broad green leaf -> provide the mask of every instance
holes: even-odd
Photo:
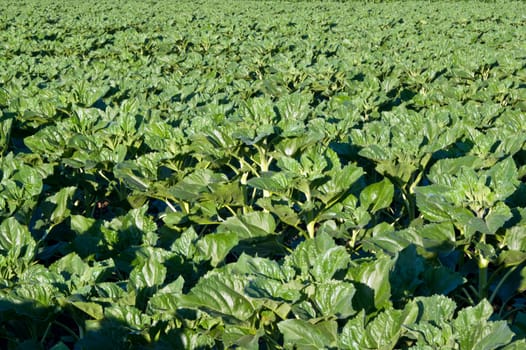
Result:
[[[114,173],[116,177],[120,179],[129,187],[134,190],[139,190],[137,191],[143,192],[149,189],[150,185],[150,181],[149,180],[137,165],[126,161],[119,163],[114,167]]]
[[[237,233],[231,233],[225,232],[223,233],[219,233],[209,234],[204,237],[198,241],[196,246],[198,250],[202,253],[205,259],[211,259],[211,265],[214,267],[221,263],[227,255],[232,248],[238,244],[239,240]]]
[[[490,209],[488,214],[486,215],[485,220],[487,226],[490,234],[495,234],[499,229],[504,227],[505,224],[513,215],[510,209],[505,203],[499,202],[494,207]]]
[[[352,303],[352,299],[356,291],[353,284],[346,282],[330,280],[332,281],[326,281],[316,286],[313,298],[313,302],[322,315],[328,317],[335,316],[340,319],[344,319],[347,318],[356,312],[353,308]]]
[[[312,258],[312,266],[311,273],[315,280],[320,281],[325,281],[330,279],[339,271],[344,271],[350,263],[350,257],[344,247],[338,246],[339,247],[334,247],[327,250],[321,255]]]
[[[489,317],[493,314],[493,309],[491,305],[486,299],[475,306],[463,309],[459,312],[457,318],[453,321],[453,325],[457,334],[457,338],[461,349],[471,350],[480,349],[491,350],[507,344],[511,341],[513,334],[507,325],[505,321],[488,321]]]
[[[316,350],[326,348],[330,348],[336,346],[337,342],[337,323],[334,321],[326,321],[315,324],[302,320],[287,320],[278,323],[278,327],[284,338],[284,344],[286,349],[295,349],[295,348]]]
[[[414,304],[410,303],[402,310],[396,310],[392,308],[389,308],[382,312],[377,316],[366,326],[366,330],[364,338],[364,342],[365,348],[378,349],[393,349],[397,343],[400,337],[405,330],[404,326],[412,323],[418,318],[418,307]]]
[[[292,307],[292,311],[296,319],[299,319],[307,321],[310,320],[317,318],[319,316],[316,310],[312,304],[311,302],[305,300],[295,303]]]
[[[91,302],[72,301],[71,304],[72,305],[78,309],[82,311],[88,315],[92,318],[96,320],[101,320],[104,316],[103,307],[99,304]]]
[[[13,264],[18,258],[26,262],[31,261],[36,253],[36,244],[27,227],[21,224],[13,217],[9,217],[1,222],[0,227],[0,257],[4,256],[13,259]]]
[[[196,243],[198,240],[198,236],[193,227],[192,227],[183,232],[179,238],[171,245],[170,250],[189,259],[192,259],[196,251]]]
[[[280,265],[276,261],[258,257],[253,257],[246,254],[242,254],[232,268],[237,273],[259,275],[280,281],[284,281],[292,279],[294,275],[294,270]]]
[[[12,128],[14,118],[5,116],[1,111],[0,113],[0,120],[2,120],[2,122],[0,126],[0,155],[2,155],[7,151],[10,139],[10,136]],[[1,89],[0,92],[1,94]]]
[[[156,345],[156,348],[164,350],[168,350],[176,348],[179,349],[208,349],[213,348],[216,344],[215,339],[211,335],[188,328],[185,328],[174,330],[162,337]]]
[[[521,350],[525,348],[526,346],[526,340],[524,339],[520,339],[515,341],[501,348],[501,350]]]
[[[271,214],[266,212],[251,212],[251,213],[230,217],[218,226],[218,232],[232,232],[237,234],[239,240],[249,239],[251,238],[262,237],[275,234],[276,224],[275,220]]]
[[[351,187],[363,174],[363,169],[353,164],[349,164],[341,169],[336,169],[329,172],[331,179],[316,189],[321,193],[316,195],[319,198],[326,204],[331,204],[335,201],[340,199],[342,195],[349,191]]]
[[[394,187],[387,177],[382,180],[382,181],[372,184],[363,189],[360,195],[360,201],[361,205],[369,209],[373,213],[377,212],[378,210],[386,208],[390,206],[393,199],[394,193]]]
[[[335,244],[332,238],[325,234],[321,234],[312,239],[302,242],[285,260],[285,265],[299,271],[302,275],[306,276],[310,274],[316,281],[324,281],[332,278],[337,271],[346,269],[351,259],[344,248]]]
[[[121,286],[112,282],[102,282],[104,283],[99,283],[94,286],[94,289],[99,297],[103,299],[115,300],[124,297],[125,289]]]
[[[61,341],[52,346],[50,349],[51,350],[69,350],[69,348],[66,344]]]
[[[48,314],[41,315],[41,312],[46,310],[41,310],[39,307],[56,306],[56,298],[60,298],[62,296],[59,292],[58,287],[51,284],[41,284],[30,283],[26,284],[20,284],[15,287],[12,294],[7,299],[16,304],[15,307],[23,313],[31,317],[33,316],[32,312],[38,313],[38,317],[48,318],[50,315],[48,310]]]
[[[77,277],[86,278],[88,277],[88,273],[90,266],[86,263],[75,253],[70,253],[54,263],[50,266],[50,270],[57,273],[63,274],[67,274],[69,278],[73,275],[77,275]]]
[[[416,339],[416,345],[412,346],[411,349],[421,349],[425,350],[442,349],[453,349],[457,348],[452,328],[450,324],[443,321],[434,322],[420,321],[420,322],[404,326],[407,330],[406,337]]]
[[[418,209],[421,211],[425,218],[433,222],[441,222],[451,220],[452,205],[445,199],[442,193],[449,191],[449,188],[436,185],[431,185],[424,187],[417,187],[415,190]]]
[[[71,215],[70,218],[70,225],[72,230],[78,234],[83,234],[89,232],[92,227],[95,226],[96,220],[91,218],[88,218],[84,216],[80,215]]]
[[[526,252],[513,250],[507,250],[500,252],[500,253],[498,257],[498,264],[502,264],[506,267],[515,266],[520,264],[526,261]]]
[[[397,254],[396,261],[389,275],[389,280],[391,284],[391,288],[392,298],[395,300],[400,300],[411,297],[418,286],[423,283],[421,276],[421,274],[424,270],[424,265],[423,258],[417,254],[415,245],[411,245],[406,248]]]
[[[258,189],[280,194],[286,191],[291,185],[290,177],[289,177],[283,172],[274,173],[268,172],[263,174],[259,177],[252,178],[247,181],[248,185]]]
[[[444,185],[448,185],[451,183],[447,181],[451,174],[455,174],[459,173],[461,168],[478,168],[482,166],[483,162],[479,157],[472,155],[461,156],[463,157],[453,158],[439,159],[430,169],[428,175],[429,179],[434,183]]]
[[[283,202],[273,203],[272,199],[268,197],[264,198],[261,198],[255,203],[259,206],[277,216],[280,221],[284,223],[295,227],[299,225],[301,221],[299,216],[297,212],[293,209],[292,209],[290,204],[278,204]]]
[[[178,307],[178,303],[177,296],[182,294],[184,285],[184,280],[182,276],[179,276],[176,280],[166,285],[162,288],[157,291],[148,301],[147,310],[148,314],[152,314],[161,316],[161,318],[164,317],[172,318]],[[165,314],[162,316],[160,315]]]
[[[495,194],[497,195],[497,199],[503,201],[513,194],[519,184],[518,177],[518,173],[517,168],[515,162],[512,157],[508,157],[493,166],[488,170],[488,175],[491,180],[490,186]]]
[[[148,259],[142,264],[137,266],[131,271],[129,279],[131,286],[136,289],[142,289],[140,288],[159,286],[164,282],[166,276],[167,270],[165,266],[160,262],[153,259]]]
[[[211,192],[202,194],[203,201],[210,201],[214,203],[214,207],[222,206],[226,205],[237,206],[241,206],[245,205],[244,190],[243,186],[236,182],[232,182],[228,183],[215,183],[208,185]]]
[[[224,317],[229,323],[248,320],[254,314],[255,310],[251,301],[242,292],[245,286],[245,282],[237,277],[217,274],[201,278],[196,285],[187,295],[178,296],[180,307],[200,309],[213,315]]]
[[[522,224],[523,225],[517,225],[510,228],[506,230],[506,233],[504,239],[505,244],[507,245],[509,249],[519,251],[526,252],[526,225]]]
[[[449,322],[453,317],[457,306],[453,300],[445,296],[437,294],[429,297],[418,297],[414,298],[411,302],[416,303],[419,309],[418,319],[417,322],[426,321],[430,321],[438,323],[442,321]]]
[[[364,309],[367,311],[378,310],[390,305],[391,291],[391,286],[389,280],[389,274],[394,262],[387,255],[378,255],[376,260],[367,262],[363,262],[356,266],[350,267],[347,273],[346,278],[354,283],[356,288],[356,293],[353,299],[353,304],[355,309]]]
[[[189,202],[195,201],[204,193],[209,192],[208,186],[217,183],[226,182],[227,180],[226,175],[215,173],[207,169],[202,169],[188,175],[169,190],[170,194],[179,199]]]
[[[50,198],[50,201],[56,205],[56,206],[51,215],[51,221],[56,224],[61,222],[69,215],[70,211],[68,207],[69,202],[72,198],[77,187],[64,187],[57,193]]]
[[[466,281],[460,273],[453,271],[444,266],[440,266],[436,267],[429,267],[425,269],[422,276],[424,282],[421,288],[422,292],[427,295],[438,294],[442,294],[446,295],[450,293],[458,287],[464,284]]]
[[[348,321],[343,328],[341,334],[339,334],[339,344],[340,348],[351,349],[359,349],[363,347],[363,341],[365,334],[365,312],[366,311],[362,310]]]
[[[421,237],[422,241],[422,246],[430,251],[439,252],[449,252],[454,249],[456,237],[455,236],[455,229],[453,225],[449,222],[444,222],[442,223],[434,223],[423,226],[415,229],[417,235]]]
[[[138,309],[132,306],[126,305],[113,305],[104,309],[104,316],[107,318],[111,318],[126,325],[127,327],[138,330],[142,330],[144,327],[149,326],[151,322],[150,317],[144,314]]]
[[[301,290],[304,288],[304,285],[297,281],[293,281],[288,283],[284,283],[276,280],[262,277],[257,277],[250,280],[250,281],[244,292],[245,293],[252,298],[260,298],[271,299],[276,301],[297,302],[302,296]]]
[[[260,345],[259,340],[265,333],[263,328],[255,329],[250,327],[230,326],[225,329],[225,330],[222,336],[222,342],[228,347],[239,347],[243,349],[252,350],[258,350]]]

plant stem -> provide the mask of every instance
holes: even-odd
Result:
[[[487,260],[483,258],[479,261],[479,277],[478,290],[479,298],[482,299],[486,297],[487,295],[487,279],[488,267]]]
[[[492,303],[497,294],[499,290],[502,286],[506,280],[517,268],[521,264],[518,264],[509,269],[506,273],[499,281],[495,289],[492,293],[488,300],[491,304]]]
[[[48,323],[48,324],[44,333],[40,341],[40,344],[43,345],[44,345],[44,342],[48,334],[51,327],[52,323]]]
[[[60,322],[55,320],[53,323],[59,326],[69,333],[71,335],[75,338],[74,339],[78,341],[80,338],[71,328],[64,324]],[[80,326],[79,329],[80,331]]]
[[[403,187],[401,188],[402,196],[404,201],[404,205],[408,213],[409,218],[409,222],[412,222],[415,218],[415,207],[414,200],[412,200],[412,194],[408,193]]]
[[[307,225],[307,233],[308,231],[309,238],[313,239],[315,236],[315,230],[316,220],[311,220]]]
[[[488,272],[489,260],[484,257],[480,251],[479,253],[478,260],[479,274],[478,289],[478,293],[479,299],[487,298],[488,276]],[[485,234],[481,235],[480,243],[485,244]]]

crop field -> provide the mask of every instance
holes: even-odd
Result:
[[[374,349],[457,350],[526,349],[526,2],[383,2],[99,0],[0,0],[0,349]]]

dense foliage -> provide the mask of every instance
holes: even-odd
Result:
[[[200,348],[297,349],[520,349],[526,346],[526,3],[482,3],[391,2],[376,4],[337,2],[126,1],[2,0],[0,4],[0,345],[4,349]]]

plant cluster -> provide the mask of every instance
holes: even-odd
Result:
[[[0,347],[7,349],[226,349],[521,349],[526,347],[526,28],[524,3],[445,3],[263,2],[200,1],[196,2],[101,0],[96,2],[9,0],[0,2]]]

